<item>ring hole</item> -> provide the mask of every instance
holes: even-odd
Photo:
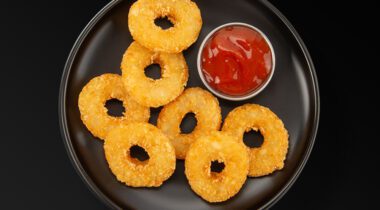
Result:
[[[166,30],[174,26],[174,24],[170,21],[168,17],[164,16],[166,17],[160,17],[155,19],[154,22],[156,26],[158,26],[164,30]]]
[[[189,114],[188,112],[182,120],[180,126],[181,133],[186,134],[188,134],[192,132],[195,128],[197,124],[197,120],[194,113],[190,112]]]
[[[111,99],[106,101],[105,106],[106,107],[108,111],[107,110],[108,115],[115,117],[120,117],[124,116],[125,108],[123,105],[123,102],[117,99]]]
[[[217,160],[213,161],[211,163],[211,172],[216,173],[221,173],[225,167],[225,164],[222,162],[220,162]]]
[[[145,69],[145,76],[150,78],[156,80],[161,78],[161,68],[159,64],[152,64],[148,66]]]
[[[261,147],[264,141],[264,137],[262,135],[259,131],[251,130],[249,132],[245,132],[244,135],[243,140],[245,145],[250,148],[256,148]]]
[[[137,145],[135,145],[131,147],[129,151],[129,155],[130,157],[135,159],[139,162],[143,162],[149,160],[149,156],[147,152],[146,153],[145,149]]]

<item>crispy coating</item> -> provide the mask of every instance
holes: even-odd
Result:
[[[236,108],[227,115],[222,130],[223,131],[235,136],[238,137],[239,141],[243,142],[243,137],[245,132],[248,132],[252,129],[256,131],[260,131],[264,138],[263,144],[258,148],[247,148],[249,152],[250,162],[249,176],[256,177],[267,175],[284,167],[284,163],[288,149],[288,133],[284,126],[283,122],[268,108],[254,104],[246,104]]]
[[[122,182],[129,186],[136,187],[158,187],[174,173],[176,163],[175,152],[169,140],[159,129],[152,125],[147,123],[129,123],[131,124],[121,126],[112,130],[106,138],[104,145],[105,155],[112,172],[120,182]],[[129,150],[133,145],[137,145],[145,149],[149,156],[149,160],[141,161],[130,156]]]
[[[185,161],[185,174],[193,191],[204,199],[209,202],[221,202],[226,200],[237,194],[240,190],[245,182],[247,177],[249,165],[249,157],[245,145],[226,133],[215,131],[200,137],[190,146]],[[214,161],[223,162],[225,166],[223,170],[219,173],[211,171],[211,162]]]
[[[180,95],[183,91],[188,79],[188,67],[182,53],[177,54],[173,54],[154,52],[147,49],[136,42],[133,42],[124,54],[121,65],[123,81],[128,93],[139,103],[145,106],[152,107],[158,107],[166,104],[170,102]],[[154,63],[158,63],[161,68],[161,79],[154,80],[145,76],[145,68]]]
[[[172,53],[178,53],[186,49],[197,40],[202,26],[202,20],[200,11],[196,4],[189,0],[138,0],[131,6],[128,17],[128,23],[129,29],[134,39],[147,48],[153,51],[158,51]],[[165,30],[154,24],[154,20],[161,17],[168,17],[169,21],[171,21],[174,26]]]
[[[168,136],[176,150],[176,157],[179,159],[184,159],[191,143],[196,139],[210,131],[214,131],[219,130],[221,123],[221,110],[217,99],[210,93],[200,88],[188,88],[174,101],[164,106],[159,115],[157,122],[157,127],[159,128]],[[182,134],[180,130],[180,124],[185,115],[190,112],[194,113],[197,120],[197,125],[191,133],[187,134]]]
[[[145,107],[139,104],[130,97],[125,90],[120,76],[116,74],[104,74],[94,78],[87,83],[79,95],[78,104],[81,115],[81,119],[90,132],[95,136],[101,139],[104,139],[110,130],[122,124],[126,124],[132,122],[148,122],[150,115],[150,111],[148,107]],[[124,112],[122,117],[116,117],[108,115],[105,105],[106,101],[112,99],[117,99],[123,102],[123,105],[126,111]]]

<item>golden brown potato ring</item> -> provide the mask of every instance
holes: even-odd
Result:
[[[148,107],[144,107],[133,100],[126,92],[120,76],[116,74],[104,74],[94,78],[87,83],[79,95],[78,104],[81,116],[81,119],[90,132],[95,136],[101,139],[104,139],[110,130],[120,125],[132,122],[148,122],[150,115],[150,111]],[[106,101],[111,99],[117,99],[123,102],[123,105],[126,110],[123,114],[124,116],[120,117],[116,117],[108,115],[105,105]]]
[[[121,65],[123,81],[128,93],[139,103],[145,106],[152,107],[158,107],[166,104],[173,100],[181,94],[185,87],[188,79],[188,70],[187,65],[182,53],[177,54],[173,54],[154,52],[147,49],[136,42],[133,42],[124,54]],[[154,63],[158,63],[161,68],[161,78],[157,80],[154,80],[145,76],[145,68]]]
[[[131,6],[128,17],[128,26],[134,40],[135,40],[145,47],[153,51],[158,51],[172,53],[179,53],[187,48],[196,41],[200,32],[202,25],[202,20],[200,11],[195,3],[189,0],[138,0]],[[155,19],[162,17],[168,17],[169,21],[171,21],[174,26],[165,30],[154,24]]]
[[[185,161],[185,174],[193,191],[204,199],[210,202],[221,202],[226,200],[237,194],[244,184],[247,177],[249,165],[249,159],[247,151],[244,144],[238,141],[234,137],[222,132],[214,131],[207,135],[201,136],[190,146]],[[224,169],[219,173],[211,171],[211,161],[216,161],[224,163]]]
[[[200,136],[208,132],[218,130],[221,123],[221,110],[217,99],[210,93],[200,88],[188,88],[176,99],[162,108],[157,121],[157,127],[159,128],[168,136],[176,150],[176,157],[179,159],[184,159],[191,143]],[[190,112],[194,113],[197,120],[197,125],[191,133],[187,134],[182,134],[180,130],[180,124],[185,115]]]
[[[118,180],[129,186],[138,187],[158,187],[171,176],[175,169],[176,161],[174,149],[169,140],[159,129],[152,125],[147,123],[130,123],[130,124],[113,129],[106,138],[104,145],[105,155],[111,170]],[[136,145],[142,147],[149,154],[149,160],[141,161],[130,156],[130,148]]]
[[[250,163],[249,176],[254,177],[263,176],[271,173],[284,167],[284,162],[288,149],[288,133],[284,126],[283,122],[268,108],[254,104],[246,104],[236,108],[227,115],[222,130],[223,131],[235,136],[243,143],[243,139],[244,133],[251,130],[260,131],[264,138],[263,144],[258,148],[248,148],[250,159]]]

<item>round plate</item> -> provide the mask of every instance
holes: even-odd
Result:
[[[176,172],[160,188],[132,188],[118,182],[110,170],[104,156],[103,142],[93,137],[80,120],[80,115],[77,104],[80,91],[87,82],[94,77],[106,73],[120,73],[120,65],[123,53],[132,41],[128,28],[127,19],[129,9],[133,1],[113,1],[103,8],[90,22],[79,37],[70,54],[63,73],[61,84],[59,103],[60,124],[63,137],[69,156],[78,172],[85,182],[98,197],[112,208],[153,209],[229,209],[266,208],[276,202],[290,187],[298,176],[307,160],[312,148],[318,126],[319,112],[319,97],[317,81],[314,68],[306,48],[294,29],[281,13],[265,0],[250,1],[246,0],[239,1],[221,0],[196,1],[202,13],[203,27],[197,42],[184,52],[189,68],[189,79],[187,87],[198,86],[205,89],[199,77],[196,67],[197,51],[203,39],[211,30],[220,25],[230,22],[244,22],[255,26],[264,32],[271,41],[276,55],[276,70],[271,82],[259,95],[249,100],[238,102],[233,102],[219,99],[222,110],[223,119],[233,108],[246,103],[255,103],[269,107],[282,119],[290,135],[289,140],[289,149],[284,169],[267,176],[259,178],[248,178],[246,183],[238,194],[230,200],[217,204],[209,204],[192,192],[184,174],[184,161],[177,161]],[[152,109],[151,123],[155,124],[159,109]]]

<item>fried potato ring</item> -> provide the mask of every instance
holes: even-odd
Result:
[[[187,65],[182,53],[176,54],[160,53],[151,51],[136,42],[133,42],[124,54],[121,65],[123,81],[128,93],[139,103],[145,106],[154,107],[158,107],[166,104],[173,100],[181,94],[185,87],[188,79],[188,70]],[[146,67],[154,63],[158,63],[161,68],[161,79],[156,80],[146,77],[144,72]]]
[[[107,136],[104,144],[104,148],[106,159],[112,172],[120,182],[122,182],[129,186],[136,187],[158,187],[173,174],[176,164],[175,151],[168,138],[159,129],[152,125],[147,123],[129,123],[131,124],[121,126],[112,130]],[[142,147],[149,154],[149,160],[141,161],[130,156],[130,148],[136,145]]]
[[[235,136],[243,143],[243,139],[244,133],[251,130],[260,131],[264,138],[263,144],[258,148],[248,148],[250,159],[250,163],[249,176],[254,177],[264,176],[284,167],[284,162],[288,149],[288,133],[284,126],[283,122],[268,108],[254,104],[246,104],[236,108],[227,115],[222,130],[223,131]]]
[[[245,182],[247,177],[249,165],[249,156],[244,144],[238,141],[234,137],[222,132],[215,131],[204,136],[200,136],[189,148],[185,161],[185,173],[190,185],[194,192],[209,202],[222,202],[237,194]],[[211,161],[216,161],[224,163],[225,167],[220,173],[214,172],[211,171]]]
[[[90,132],[95,136],[104,139],[110,130],[122,124],[126,124],[132,122],[148,122],[150,115],[150,111],[148,107],[142,106],[133,100],[126,92],[121,79],[121,76],[114,74],[104,74],[94,78],[86,84],[79,95],[78,104],[81,116],[81,119]],[[112,99],[117,99],[123,102],[123,105],[126,110],[123,114],[125,116],[119,117],[114,117],[107,114],[107,109],[105,106],[106,101]]]
[[[131,7],[128,16],[128,26],[134,40],[138,41],[140,44],[153,51],[158,51],[172,53],[178,53],[184,50],[196,41],[200,32],[202,25],[202,20],[200,11],[196,4],[189,0],[137,0]],[[154,24],[155,19],[162,17],[167,17],[174,26],[165,30]]]
[[[221,110],[217,99],[210,93],[200,88],[188,88],[174,101],[164,106],[159,115],[157,122],[157,127],[161,129],[169,138],[175,148],[177,159],[184,159],[190,144],[202,135],[213,130],[215,131],[219,129],[221,124]],[[187,134],[180,133],[180,125],[182,120],[186,114],[191,112],[194,113],[197,120],[197,125],[191,133]]]

